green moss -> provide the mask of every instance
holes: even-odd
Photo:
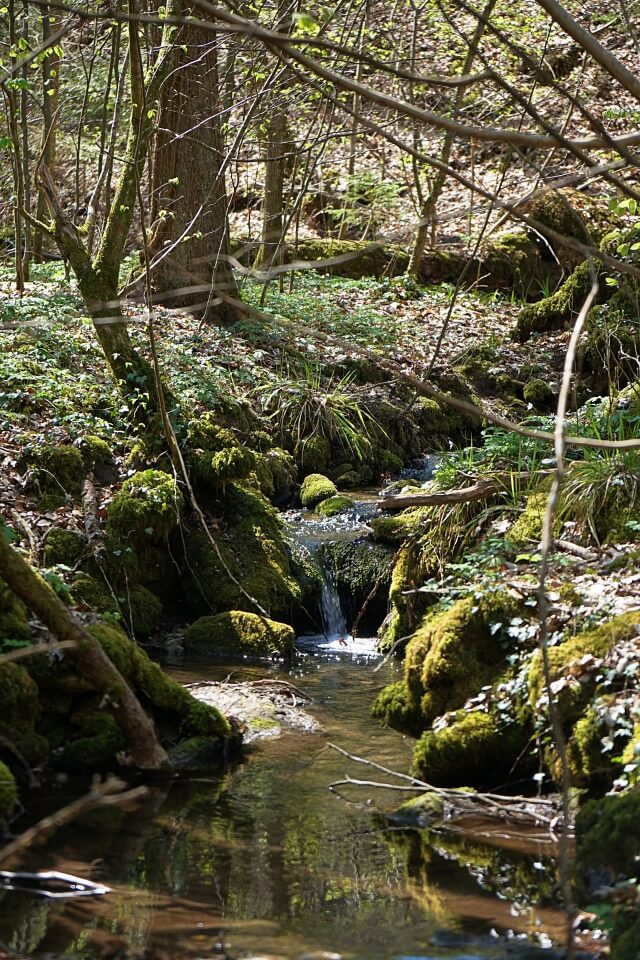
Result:
[[[452,438],[471,435],[477,432],[479,423],[478,418],[432,398],[420,397],[416,405],[416,412],[423,434],[428,437]],[[465,395],[464,399],[471,399]]]
[[[66,744],[62,754],[61,761],[64,766],[71,769],[81,771],[104,769],[114,762],[117,754],[126,747],[116,719],[109,713],[102,710],[97,710],[82,716],[79,725],[79,737]]]
[[[0,664],[0,703],[2,707],[2,723],[13,731],[23,734],[33,733],[39,713],[38,687],[25,668],[15,663],[9,662]]]
[[[381,447],[376,450],[374,458],[375,463],[381,473],[387,473],[391,474],[399,472],[404,467],[404,459],[398,454],[385,447]]]
[[[506,535],[507,541],[517,548],[529,548],[540,543],[542,536],[542,531],[548,496],[547,491],[537,491],[529,495],[524,509]]]
[[[85,573],[80,573],[74,579],[71,586],[72,596],[75,603],[85,604],[100,613],[113,613],[118,611],[118,604],[104,582],[92,577]]]
[[[576,867],[578,874],[585,874],[588,870],[605,868],[613,872],[615,877],[637,877],[637,861],[640,854],[640,790],[632,789],[623,794],[590,800],[579,810],[576,820],[576,842],[577,846]]]
[[[549,648],[548,653],[549,669],[552,682],[558,679],[571,664],[587,654],[597,658],[604,657],[618,644],[632,639],[640,634],[640,610],[623,614],[598,627],[587,630],[556,646]],[[530,704],[534,709],[545,689],[541,655],[539,651],[533,655],[528,677]],[[572,716],[577,719],[586,700],[591,692],[588,685],[579,685],[572,688],[574,695],[567,689],[567,696],[561,702],[568,720]]]
[[[162,612],[162,603],[158,597],[149,590],[142,586],[134,586],[129,592],[127,597],[123,599],[120,605],[123,617],[130,622],[133,633],[138,637],[147,638],[157,630]]]
[[[567,744],[567,755],[574,785],[588,785],[593,786],[597,780],[610,783],[612,779],[612,764],[608,755],[602,752],[602,739],[605,734],[598,716],[594,708],[590,707],[575,725],[572,735]]]
[[[370,521],[374,539],[383,543],[394,545],[398,545],[424,528],[430,515],[428,508],[411,508],[395,514],[375,517]]]
[[[537,303],[527,305],[522,309],[518,318],[515,334],[518,340],[525,341],[535,332],[544,332],[562,328],[570,323],[580,310],[591,288],[592,283],[590,263],[586,261],[575,268],[573,272],[556,292]],[[596,269],[600,266],[596,262]]]
[[[141,700],[152,709],[155,716],[168,714],[178,721],[180,732],[183,736],[215,736],[228,737],[231,733],[230,724],[218,710],[195,700],[187,690],[167,676],[158,664],[150,660],[146,653],[117,627],[104,624],[94,624],[89,629]],[[113,693],[117,699],[117,690]]]
[[[341,513],[353,510],[355,506],[354,502],[350,497],[342,495],[336,495],[324,500],[315,508],[315,512],[321,516],[326,517],[332,517]]]
[[[424,723],[419,709],[411,697],[405,680],[399,680],[385,687],[376,698],[372,707],[372,716],[385,724],[407,735],[418,737],[423,729]]]
[[[499,639],[501,625],[516,615],[519,606],[512,596],[506,593],[488,593],[481,597],[473,595],[459,600],[449,608],[439,613],[428,615],[407,646],[405,661],[405,676],[412,703],[420,708],[425,724],[448,711],[461,707],[468,698],[496,678],[504,663],[505,652]]]
[[[57,527],[50,529],[45,541],[44,550],[44,561],[46,566],[62,564],[72,568],[80,561],[86,549],[86,539],[79,531]]]
[[[304,439],[300,446],[298,453],[301,466],[305,472],[320,473],[328,468],[331,457],[331,447],[329,442],[325,437],[318,435],[314,435]]]
[[[336,478],[336,482],[339,489],[355,489],[360,485],[361,481],[360,472],[353,470],[341,474]]]
[[[279,502],[288,499],[291,494],[292,487],[296,479],[297,469],[292,456],[286,451],[278,446],[261,455],[256,458],[256,473],[258,477],[261,492],[270,499]]]
[[[93,435],[85,435],[80,442],[79,448],[80,452],[86,472],[95,471],[99,474],[105,470],[115,470],[115,463],[112,451],[108,443],[100,437]]]
[[[546,411],[552,406],[554,396],[552,390],[547,382],[541,379],[531,379],[525,386],[523,392],[524,400],[538,410]]]
[[[198,533],[188,538],[185,583],[188,597],[195,612],[221,612],[234,609],[256,612],[251,596],[272,615],[288,619],[290,613],[300,602],[301,590],[293,575],[288,549],[283,537],[280,517],[277,512],[258,491],[238,484],[228,484],[224,500],[224,527],[216,537],[224,566],[206,535]],[[230,577],[225,565],[235,578],[236,582]],[[246,597],[240,584],[250,596]]]
[[[0,578],[0,648],[29,642],[31,638],[27,610],[25,606],[13,593],[4,581]]]
[[[241,611],[231,611],[213,616],[202,617],[189,627],[184,638],[188,652],[196,652],[247,654],[257,656],[284,656],[291,653],[295,637],[293,629],[289,626],[252,613]]]
[[[300,498],[303,506],[309,508],[314,508],[322,501],[335,496],[338,492],[334,483],[326,477],[321,474],[314,474],[307,476],[303,482],[300,492]]]
[[[159,543],[164,541],[177,526],[184,501],[182,494],[172,476],[158,470],[148,469],[135,474],[124,482],[121,491],[117,493],[109,507],[107,521],[107,533],[112,539],[125,543],[130,540],[142,546],[146,543]]]
[[[265,453],[272,447],[272,438],[265,430],[253,430],[249,436],[247,444],[252,450]]]
[[[9,768],[0,760],[0,825],[6,825],[18,801],[18,791],[15,779]]]
[[[415,747],[413,758],[413,774],[436,786],[477,786],[495,785],[511,767],[523,745],[523,734],[515,725],[501,726],[493,715],[479,711],[459,711],[447,726],[437,731],[429,730],[422,734]]]
[[[21,461],[22,466],[33,468],[41,493],[63,498],[65,494],[74,499],[79,496],[86,471],[80,451],[74,446],[45,444],[24,455]]]
[[[247,478],[256,465],[256,458],[254,453],[239,442],[232,432],[218,424],[213,414],[207,413],[197,420],[190,422],[188,433],[188,460],[194,482],[215,493],[223,490],[227,481],[237,481]]]
[[[398,275],[405,272],[409,263],[409,254],[400,247],[376,245],[366,242],[322,238],[324,239],[306,239],[300,242],[295,253],[295,259],[307,261],[332,260],[333,262],[321,268],[315,268],[320,272],[355,279],[368,276]]]

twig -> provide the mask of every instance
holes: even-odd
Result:
[[[0,863],[28,847],[36,841],[45,839],[51,832],[73,821],[82,813],[98,805],[120,805],[147,795],[147,788],[143,786],[124,791],[126,784],[114,777],[110,777],[102,783],[94,782],[89,792],[34,825],[0,850]]]
[[[27,646],[29,647],[18,648],[0,655],[0,663],[2,664],[31,656],[74,648],[78,645],[74,640],[67,640],[65,641],[53,642]]]

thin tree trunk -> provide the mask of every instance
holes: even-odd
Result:
[[[51,170],[55,170],[57,129],[56,114],[59,100],[61,59],[53,49],[48,51],[49,55],[44,57],[42,62],[43,130],[41,153],[42,163]],[[42,43],[47,43],[58,22],[53,21],[48,3],[42,10]],[[38,221],[45,221],[48,213],[47,199],[43,190],[39,188],[36,214]],[[33,246],[34,256],[37,262],[41,262],[43,258],[43,243],[44,235],[41,230],[34,230]]]
[[[80,675],[109,700],[134,764],[141,769],[157,770],[169,766],[167,755],[157,738],[153,724],[127,683],[97,641],[72,615],[55,593],[27,562],[7,542],[0,528],[0,575],[10,588],[42,621],[60,641],[73,641],[76,646],[65,654],[71,659]]]

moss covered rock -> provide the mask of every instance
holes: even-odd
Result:
[[[388,726],[410,736],[419,737],[424,727],[424,722],[418,705],[410,695],[406,680],[400,680],[386,686],[377,697],[372,706],[372,716]]]
[[[293,457],[282,448],[276,447],[256,456],[256,464],[255,469],[262,494],[277,504],[281,504],[289,499],[294,484],[296,480],[297,469]]]
[[[25,606],[13,593],[4,581],[0,578],[0,649],[28,643],[31,639],[31,635],[28,620],[28,613]]]
[[[34,472],[35,478],[42,493],[57,498],[62,502],[65,496],[75,498],[80,495],[83,480],[86,475],[86,471],[82,456],[77,447],[69,445],[44,444],[23,455],[20,465],[24,468],[31,468]]]
[[[118,753],[126,747],[116,719],[109,713],[103,710],[95,710],[81,717],[77,725],[77,737],[71,736],[70,741],[65,744],[59,761],[63,767],[81,772],[92,770],[98,771],[106,769],[112,764]]]
[[[169,535],[177,526],[184,503],[184,498],[173,477],[159,470],[149,469],[137,473],[127,479],[109,506],[107,521],[107,533],[113,541],[124,543],[130,542],[143,547],[147,543],[160,543],[166,540]]]
[[[545,381],[541,379],[532,379],[525,384],[523,391],[523,397],[526,403],[530,404],[537,410],[546,411],[550,409],[553,403],[554,395],[550,385]]]
[[[324,500],[336,496],[338,492],[336,486],[330,479],[323,475],[314,473],[307,476],[303,482],[300,492],[300,498],[303,506],[309,508],[314,508]]]
[[[393,553],[389,548],[366,539],[342,540],[323,544],[321,551],[325,565],[331,572],[340,596],[347,621],[353,623],[358,616],[358,629],[361,635],[373,635],[384,618],[387,610],[387,598],[391,577]]]
[[[108,443],[103,439],[95,435],[85,435],[80,441],[78,445],[82,458],[86,473],[93,473],[98,484],[110,484],[115,482],[118,476],[118,471],[113,453]]]
[[[231,431],[219,425],[214,414],[207,413],[189,425],[187,444],[189,464],[194,482],[214,494],[223,491],[227,482],[246,479],[257,464],[255,454],[240,442]]]
[[[570,323],[578,314],[592,286],[591,268],[589,262],[585,261],[576,267],[567,279],[557,291],[537,303],[528,304],[522,309],[518,318],[515,334],[516,338],[522,342],[526,341],[534,332],[545,332],[562,328]],[[596,262],[596,270],[600,267]]]
[[[540,490],[529,495],[524,509],[506,535],[508,541],[517,548],[530,548],[539,544],[542,538],[542,530],[548,497],[548,493],[544,490]]]
[[[427,615],[407,646],[405,661],[405,677],[412,702],[419,707],[425,723],[429,723],[439,715],[462,706],[469,697],[494,680],[504,665],[505,649],[501,641],[501,627],[517,614],[519,607],[518,601],[508,592],[495,592],[480,596],[472,595],[459,600],[443,612]]]
[[[99,613],[114,613],[118,611],[119,607],[116,599],[107,587],[106,583],[85,573],[79,573],[73,580],[71,586],[72,598],[75,603],[84,604]]]
[[[183,575],[183,584],[193,613],[220,612],[231,610],[244,610],[255,612],[254,598],[271,615],[289,619],[290,612],[298,607],[302,594],[282,531],[282,524],[276,509],[256,490],[232,482],[227,487],[224,500],[224,526],[216,537],[219,554],[205,535],[199,532],[189,537],[186,544],[187,561]]]
[[[332,517],[339,514],[353,510],[355,506],[354,502],[350,497],[343,495],[336,495],[324,500],[317,505],[316,509],[316,513],[324,517]]]
[[[6,764],[0,761],[0,826],[5,828],[18,801],[18,790],[15,778]]]
[[[243,611],[229,611],[218,615],[202,617],[189,627],[185,636],[185,644],[188,652],[200,652],[258,656],[285,656],[291,653],[295,637],[293,629],[289,626],[255,614]]]
[[[132,631],[138,637],[147,638],[156,631],[159,625],[162,612],[162,602],[153,592],[139,585],[132,588],[120,604],[121,611],[126,620],[130,621]]]
[[[50,566],[61,564],[72,568],[80,561],[86,549],[86,538],[78,531],[54,526],[49,532],[46,538],[43,552],[45,565]]]
[[[437,730],[429,730],[422,734],[415,747],[413,758],[413,771],[415,775],[435,786],[496,786],[508,774],[523,745],[523,734],[515,725],[503,726],[489,713],[478,711],[458,711],[447,725]]]

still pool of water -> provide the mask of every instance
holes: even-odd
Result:
[[[347,775],[365,780],[381,779],[379,772],[351,762],[327,746],[331,741],[383,765],[407,771],[412,744],[394,731],[381,729],[368,715],[376,691],[393,678],[394,666],[375,672],[375,661],[330,651],[318,656],[303,655],[291,674],[280,668],[184,667],[171,672],[183,682],[218,679],[231,673],[238,679],[286,675],[314,697],[313,710],[327,733],[261,741],[247,760],[225,775],[153,786],[147,798],[133,810],[96,810],[9,866],[13,869],[59,869],[106,883],[113,891],[102,898],[52,902],[13,892],[0,894],[0,946],[13,955],[80,958],[143,956],[148,958],[265,957],[296,958],[325,951],[360,960],[414,958],[506,958],[526,934],[542,946],[561,940],[564,918],[553,905],[554,866],[544,845],[529,843],[508,852],[465,836],[387,830],[378,814],[407,795],[370,787],[349,787],[341,796],[329,791],[328,784]],[[60,787],[60,796],[47,798],[51,808],[67,798]],[[511,944],[495,936],[510,931]]]

